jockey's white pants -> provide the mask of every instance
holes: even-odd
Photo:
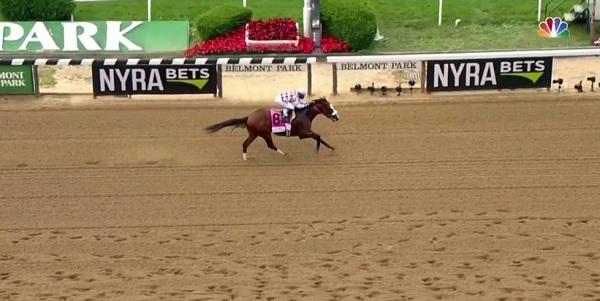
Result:
[[[275,100],[275,102],[279,104],[282,107],[293,111],[295,109],[295,105],[291,103],[287,102],[285,102],[278,97]],[[285,125],[285,127],[287,131],[291,131],[291,124],[290,124],[286,122]],[[284,116],[288,117],[288,113],[287,115],[285,110],[284,112]]]
[[[277,97],[276,99],[275,97],[275,102],[281,106],[289,110],[294,111],[294,110],[296,107],[295,105],[288,102],[286,102]],[[288,112],[284,111],[283,113],[285,117],[289,116]],[[286,127],[290,127],[289,126],[286,122]]]

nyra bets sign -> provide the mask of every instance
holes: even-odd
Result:
[[[428,92],[447,91],[485,90],[508,89],[548,88],[552,85],[552,79],[553,59],[549,57],[542,57],[540,58],[520,58],[498,59],[462,60],[429,61],[427,65],[427,88]]]
[[[0,22],[0,29],[2,33],[2,39],[0,43],[0,52],[147,52],[157,52],[184,51],[188,46],[189,23],[185,21],[154,21],[150,22],[134,21],[109,21],[87,22],[54,22]]]
[[[135,66],[127,65],[112,65],[92,64],[92,75],[94,95],[124,95],[147,94],[213,94],[217,92],[217,76],[216,65],[139,65]]]

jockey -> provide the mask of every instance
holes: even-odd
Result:
[[[288,127],[287,123],[289,122],[289,111],[292,110],[292,111],[296,108],[300,109],[305,108],[309,104],[303,101],[306,95],[306,88],[300,88],[293,91],[287,91],[279,93],[275,98],[275,102],[284,108],[283,113],[283,120],[286,124],[286,128]]]

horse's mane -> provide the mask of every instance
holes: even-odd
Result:
[[[321,97],[313,100],[309,103],[309,107],[314,105],[318,103],[323,101],[328,102],[325,96],[323,96]]]

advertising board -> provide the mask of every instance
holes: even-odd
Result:
[[[92,70],[93,92],[95,96],[110,95],[162,94],[215,94],[217,91],[217,74],[216,65],[114,65],[92,64]]]
[[[509,89],[547,88],[552,86],[552,80],[553,58],[549,57],[536,57],[532,58],[489,59],[467,60],[451,60],[427,61],[427,92],[453,91],[486,90]]]
[[[33,72],[33,67],[30,65],[20,65],[14,66],[6,65],[2,65],[0,68],[0,94],[35,94],[35,86]]]

